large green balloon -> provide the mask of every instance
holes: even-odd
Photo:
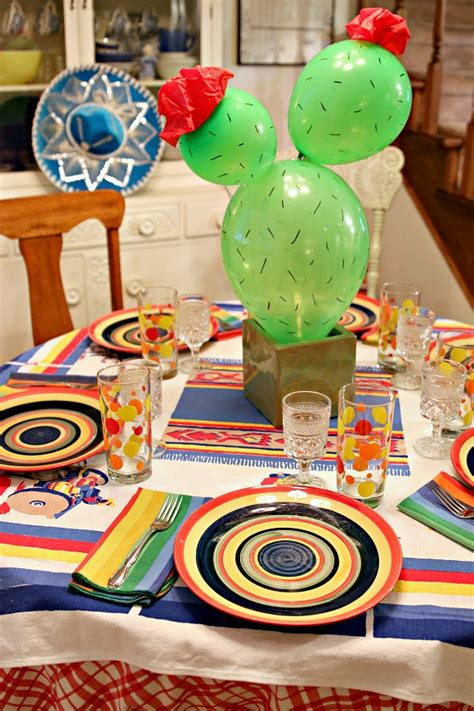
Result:
[[[182,155],[186,163],[197,175],[210,182],[227,185],[241,184],[247,182],[271,164],[274,160],[277,146],[275,131],[271,117],[261,103],[254,97],[245,91],[228,88],[224,97],[208,119],[196,131],[183,135],[179,142]]]
[[[323,338],[329,333],[360,287],[366,269],[369,247],[369,234],[366,218],[361,204],[347,183],[329,169],[301,160],[278,161],[254,180],[238,189],[228,205],[222,227],[222,254],[228,276],[238,297],[265,331],[279,343],[289,343]]]
[[[347,40],[330,45],[317,54],[305,67],[298,79],[291,96],[288,119],[289,130],[293,143],[302,154],[317,163],[328,164],[347,163],[365,158],[379,152],[397,137],[407,121],[411,106],[411,84],[405,68],[393,54],[376,44],[359,40]]]

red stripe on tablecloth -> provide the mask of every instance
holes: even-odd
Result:
[[[447,571],[425,570],[402,569],[399,580],[414,581],[441,582],[463,584],[474,584],[474,573]]]
[[[15,534],[0,533],[0,544],[19,546],[23,546],[51,550],[59,550],[88,553],[94,544],[90,542],[66,539],[46,538],[40,538],[35,536],[31,536]]]
[[[84,338],[87,334],[87,328],[81,328],[77,334],[71,342],[56,356],[53,363],[47,368],[43,372],[46,374],[56,373],[55,365],[63,363],[66,358],[77,346]]]
[[[112,533],[115,528],[123,519],[128,513],[143,490],[140,486],[134,495],[127,504],[119,515],[114,520],[104,533],[104,534],[92,547],[88,549],[88,553],[76,570],[77,573],[82,569],[96,551]]]

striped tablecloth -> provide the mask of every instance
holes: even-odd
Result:
[[[6,708],[29,708],[17,701],[28,685],[32,695],[44,700],[34,708],[53,708],[53,696],[65,702],[57,708],[87,708],[79,687],[89,699],[102,688],[109,708],[157,708],[150,701],[150,688],[175,708],[198,708],[196,686],[189,677],[202,677],[202,707],[210,708],[209,698],[215,700],[214,708],[251,708],[252,693],[263,695],[255,708],[416,708],[386,698],[393,697],[421,704],[440,704],[452,701],[451,709],[473,702],[473,623],[472,600],[474,566],[470,552],[398,511],[396,504],[442,469],[455,473],[448,462],[425,461],[413,454],[412,441],[423,429],[416,393],[400,395],[401,416],[411,476],[391,476],[380,512],[399,535],[404,557],[402,574],[392,594],[365,615],[325,627],[298,631],[277,631],[232,618],[200,602],[180,581],[164,598],[148,608],[122,606],[73,594],[66,589],[72,572],[136,490],[100,481],[95,506],[81,501],[60,518],[32,517],[10,508],[0,518],[2,554],[0,581],[2,624],[1,657],[8,696]],[[242,450],[224,462],[195,456],[187,449],[186,455],[156,460],[147,487],[208,497],[262,481],[262,465],[269,474],[275,469],[275,458],[241,462]],[[65,378],[90,378],[111,356],[92,345],[82,329],[32,350],[4,366],[0,374],[3,387],[12,378],[60,375]],[[174,427],[182,411],[183,375],[165,382],[163,426]],[[228,360],[229,372],[235,371],[241,341],[235,339],[212,345],[206,354]],[[8,475],[0,484],[0,508],[24,480]],[[358,360],[373,361],[375,351],[359,345]],[[101,677],[99,660],[117,659]],[[326,472],[330,488],[334,488],[334,472]],[[103,469],[101,457],[90,464]],[[194,388],[193,397],[199,401],[199,388]]]

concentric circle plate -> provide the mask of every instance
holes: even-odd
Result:
[[[474,430],[472,428],[463,432],[454,442],[451,449],[451,460],[456,471],[462,479],[469,487],[474,488]]]
[[[103,449],[103,441],[98,398],[92,393],[79,390],[55,388],[42,388],[38,387],[13,394],[2,399],[3,413],[0,434],[0,470],[29,472],[63,467],[95,455]]]
[[[175,543],[175,562],[182,579],[199,597],[219,609],[247,620],[280,625],[306,625],[323,624],[347,619],[371,608],[391,591],[400,574],[402,559],[401,549],[395,533],[379,514],[362,504],[343,495],[310,487],[301,488],[281,485],[243,489],[220,496],[200,507],[181,527]]]
[[[379,313],[379,301],[363,294],[357,294],[354,298],[353,302],[340,318],[338,324],[350,331],[355,332],[359,332],[364,331],[372,326],[378,321]]]
[[[141,354],[140,333],[137,309],[133,308],[113,312],[94,321],[88,328],[88,336],[96,343],[102,347],[117,351],[133,354]],[[211,338],[218,332],[218,321],[213,317],[211,317],[210,333],[209,338]],[[185,350],[187,347],[184,343],[178,342],[178,350]]]

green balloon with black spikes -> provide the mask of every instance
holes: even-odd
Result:
[[[292,92],[288,115],[288,127],[293,143],[302,155],[319,164],[342,164],[364,159],[380,151],[392,142],[402,130],[409,116],[412,96],[410,80],[404,67],[393,53],[374,43],[356,39],[350,39],[330,45],[317,54],[303,69]]]
[[[198,129],[182,136],[179,141],[182,157],[192,171],[202,178],[214,183],[226,185],[236,185],[245,183],[251,180],[273,163],[276,153],[277,141],[272,119],[261,103],[252,95],[242,90],[227,88],[225,95],[209,117]]]
[[[353,299],[361,284],[366,270],[369,250],[369,233],[365,213],[357,197],[347,183],[331,170],[304,160],[287,160],[276,162],[246,185],[240,186],[231,199],[224,217],[221,234],[222,255],[228,277],[238,297],[261,327],[280,344],[315,340],[326,337]]]

